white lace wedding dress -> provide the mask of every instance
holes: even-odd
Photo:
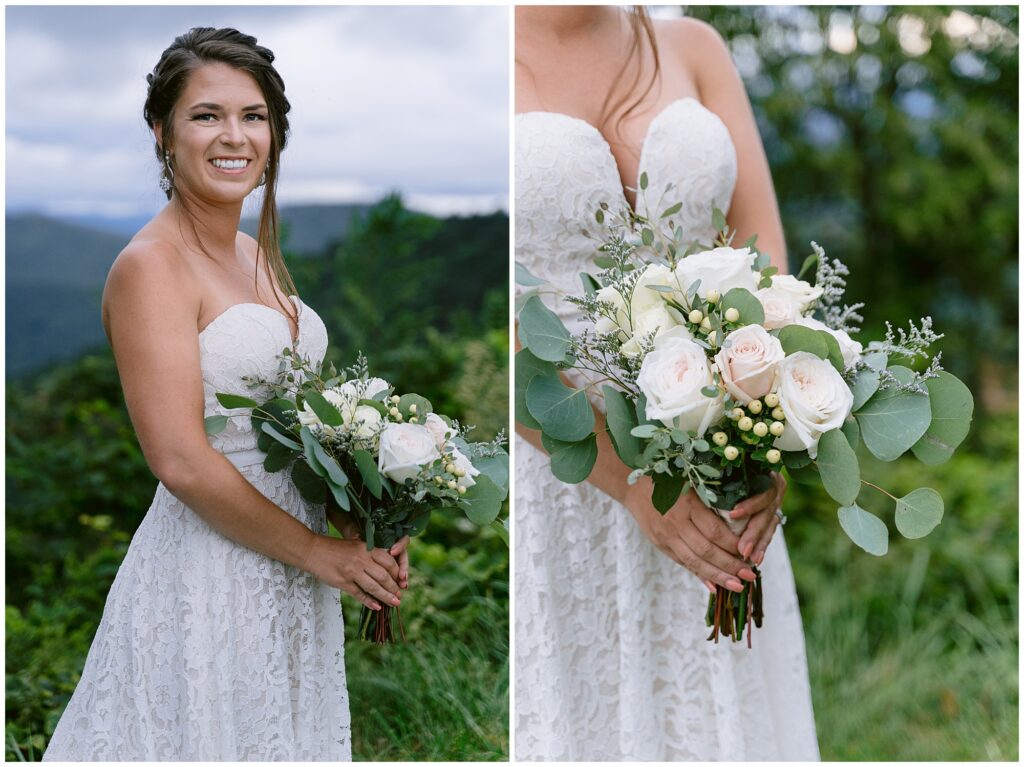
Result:
[[[344,632],[338,592],[297,568],[287,566],[225,538],[160,485],[114,581],[80,681],[51,739],[43,760],[78,761],[337,761],[350,759],[350,726],[343,651]],[[289,322],[278,310],[257,304],[237,304],[220,315],[199,334],[206,415],[239,413],[222,408],[214,397],[217,391],[247,394],[242,375],[275,376],[281,349],[292,344]],[[304,502],[286,472],[265,472],[248,416],[231,418],[227,429],[210,440],[262,494],[317,532],[326,533],[324,509]],[[322,359],[328,343],[324,324],[313,311],[294,298],[299,314],[298,352],[315,360]]]
[[[708,593],[699,579],[658,551],[641,532],[628,510],[589,484],[565,485],[552,476],[546,454],[517,438],[515,460],[515,758],[522,760],[678,760],[682,761],[813,760],[819,759],[801,626],[792,573],[780,527],[762,564],[765,623],[754,631],[752,651],[742,644],[708,642],[704,618]],[[626,205],[615,160],[599,131],[582,120],[558,113],[532,112],[516,116],[516,255],[531,271],[569,294],[582,293],[579,271],[596,273],[594,241],[584,233],[601,201],[616,211]],[[651,124],[641,152],[640,170],[648,173],[650,206],[657,206],[666,183],[676,184],[662,208],[681,199],[684,206],[676,218],[691,239],[711,240],[711,203],[727,212],[736,178],[736,154],[725,124],[693,98],[672,102]],[[580,322],[571,304],[546,300],[571,330]]]

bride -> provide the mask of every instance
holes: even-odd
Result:
[[[45,760],[232,760],[349,760],[351,752],[339,588],[373,609],[397,604],[408,583],[407,538],[388,551],[367,548],[337,519],[346,540],[328,537],[324,507],[306,504],[285,472],[266,473],[248,417],[236,416],[222,433],[208,439],[203,416],[230,414],[214,398],[217,391],[243,392],[242,375],[274,376],[284,346],[319,361],[328,343],[322,320],[296,296],[279,250],[275,193],[290,107],[271,51],[234,29],[195,28],[173,41],[150,75],[144,115],[153,133],[167,204],[132,240],[112,265],[103,297],[103,321],[114,352],[129,412],[147,462],[161,483],[113,583],[82,676],[45,752]],[[244,199],[257,187],[264,189],[258,240],[237,231]]]
[[[521,427],[516,447],[516,758],[524,760],[817,760],[818,754],[802,633],[792,574],[777,514],[786,487],[780,477],[772,490],[743,502],[733,516],[749,522],[738,537],[690,492],[663,517],[653,508],[649,481],[631,487],[606,435],[598,430],[599,457],[588,484],[566,485],[553,478],[537,432]],[[684,240],[711,241],[711,205],[724,209],[740,243],[756,232],[759,246],[785,272],[785,246],[770,174],[749,103],[724,43],[710,27],[694,20],[652,22],[641,7],[516,7],[516,257],[532,271],[567,293],[579,293],[579,271],[593,271],[593,242],[583,230],[598,205],[644,207],[633,192],[643,171],[657,190],[671,182],[682,201]],[[717,584],[738,592],[754,575],[744,559],[760,565],[765,583],[765,625],[755,633],[753,646],[707,643],[703,620],[709,591]],[[549,302],[570,330],[580,322],[572,304]]]

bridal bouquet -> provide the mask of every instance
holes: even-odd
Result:
[[[863,487],[871,487],[895,501],[895,528],[907,538],[924,537],[942,521],[943,501],[935,490],[922,486],[899,498],[861,478],[856,449],[860,443],[882,461],[892,461],[909,451],[928,466],[947,461],[969,431],[974,399],[963,383],[940,367],[940,353],[930,354],[929,347],[940,338],[928,317],[896,331],[887,323],[886,338],[863,345],[853,339],[863,304],[841,305],[848,269],[814,243],[799,276],[815,269],[814,284],[776,271],[753,238],[737,249],[722,212],[713,209],[714,243],[687,243],[672,217],[682,209],[677,202],[653,220],[627,211],[612,219],[605,204],[594,214],[602,233],[595,263],[603,272],[582,275],[582,294],[554,297],[575,305],[584,321],[580,331],[572,334],[539,297],[546,283],[517,263],[517,282],[528,287],[519,307],[519,337],[524,348],[516,354],[516,418],[527,427],[540,430],[555,476],[571,484],[587,479],[597,458],[594,414],[588,396],[599,386],[606,410],[606,428],[619,458],[631,469],[630,483],[647,474],[653,481],[652,504],[664,514],[690,489],[739,535],[746,524],[727,515],[738,502],[772,487],[772,472],[783,470],[799,480],[817,479],[838,506],[838,524],[857,546],[879,557],[888,551],[888,525],[856,503]],[[738,594],[719,586],[710,597],[706,619],[716,643],[721,633],[737,641],[762,621],[760,572],[751,566],[758,578]],[[581,386],[567,385],[560,372],[569,370]],[[641,175],[640,192],[646,198],[647,176]]]
[[[334,365],[314,365],[287,348],[283,351],[277,380],[243,377],[250,388],[269,387],[275,396],[263,403],[230,392],[216,395],[222,407],[250,409],[258,448],[267,454],[263,467],[270,473],[290,469],[290,475],[301,495],[310,503],[326,503],[351,516],[368,548],[390,548],[398,539],[423,533],[433,510],[460,511],[479,526],[493,525],[507,542],[507,528],[496,519],[508,492],[508,456],[503,447],[503,435],[488,443],[468,441],[467,429],[448,417],[434,413],[430,401],[414,393],[396,394],[389,382],[370,376],[365,358],[360,355],[356,365],[339,374]],[[359,637],[381,643],[394,641],[394,622],[398,612],[385,605],[378,612],[362,607],[359,625]],[[207,433],[216,434],[225,427],[229,416],[219,415],[206,418]]]

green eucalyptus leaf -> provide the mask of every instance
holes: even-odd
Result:
[[[291,478],[299,492],[305,500],[311,503],[325,503],[327,490],[326,484],[321,477],[317,475],[305,460],[297,460],[292,467]]]
[[[491,528],[495,530],[504,542],[506,546],[509,546],[509,534],[508,519],[503,520],[494,520],[491,524]]]
[[[850,386],[852,392],[854,396],[852,408],[854,412],[859,409],[871,398],[879,388],[880,380],[880,375],[878,371],[870,367],[858,370]]]
[[[787,325],[780,330],[778,338],[787,356],[801,351],[813,354],[821,359],[828,359],[828,345],[820,332],[813,329],[798,325]]]
[[[639,456],[642,450],[642,445],[639,439],[632,435],[631,431],[637,424],[634,409],[624,394],[611,386],[605,385],[603,389],[606,412],[606,422],[613,445],[620,459],[631,468],[639,468]]]
[[[634,437],[642,439],[649,439],[654,437],[658,427],[652,424],[642,424],[632,428],[630,434]]]
[[[835,337],[829,332],[822,330],[817,331],[822,337],[825,342],[827,350],[826,358],[841,375],[845,372],[845,364],[841,349]]]
[[[321,422],[328,426],[337,427],[343,424],[342,416],[335,406],[330,403],[322,394],[313,390],[309,390],[304,393],[305,400],[310,406]]]
[[[816,254],[812,254],[806,257],[797,275],[797,279],[802,279],[807,272],[816,266],[818,258]]]
[[[852,448],[856,450],[860,442],[860,434],[859,427],[855,418],[849,417],[840,428]]]
[[[471,460],[474,467],[487,476],[507,495],[509,483],[509,455],[503,450],[499,450],[495,455],[473,456]]]
[[[666,218],[673,215],[677,213],[681,210],[682,206],[682,202],[678,202],[663,211],[659,217],[660,218]]]
[[[226,427],[229,420],[228,416],[224,415],[207,416],[204,420],[204,429],[207,434],[212,436],[221,433]]]
[[[855,415],[859,424],[862,440],[869,451],[882,461],[893,461],[912,447],[926,433],[931,421],[931,412],[928,395],[912,392],[900,392],[893,388],[882,390],[875,394]],[[908,368],[894,366],[889,369],[902,383],[911,380],[913,373]]]
[[[717,232],[723,231],[727,225],[726,215],[717,207],[713,207],[712,216],[712,227]]]
[[[909,540],[923,537],[929,534],[942,520],[944,508],[943,500],[939,493],[930,488],[918,488],[897,501],[895,515],[895,524],[900,533]]]
[[[646,190],[648,187],[648,176],[645,170],[641,175],[639,181],[639,185],[641,190]]]
[[[547,284],[547,281],[540,278],[531,273],[518,259],[515,263],[515,282],[520,285],[529,287]]]
[[[948,372],[941,371],[937,378],[929,379],[924,383],[929,393],[929,402],[931,414],[931,421],[927,430],[920,440],[912,446],[913,453],[919,460],[928,465],[937,465],[949,460],[969,432],[974,408],[973,396],[968,388],[957,378]]]
[[[721,307],[723,313],[730,308],[735,308],[739,313],[740,317],[739,321],[744,325],[761,324],[765,321],[764,310],[759,300],[749,291],[743,288],[732,288],[721,298]]]
[[[835,429],[822,435],[819,441],[816,461],[823,485],[827,493],[835,500],[845,506],[854,505],[860,490],[860,477],[857,456],[841,430]]]
[[[586,295],[595,295],[601,288],[600,284],[591,274],[582,271],[579,276]]]
[[[786,468],[793,469],[801,469],[810,465],[812,460],[805,449],[798,451],[781,451],[783,464]]]
[[[877,556],[884,556],[888,550],[888,529],[882,520],[854,504],[838,510],[839,521],[842,528],[855,544],[870,554]]]
[[[481,474],[475,477],[475,484],[467,489],[466,494],[460,497],[459,504],[469,519],[479,526],[490,525],[498,516],[506,493],[500,488],[486,475]]]
[[[526,394],[526,402],[528,411],[540,424],[544,432],[552,438],[568,442],[575,442],[583,439],[593,431],[595,423],[594,413],[584,390],[570,388],[564,385],[560,379],[541,376],[535,376],[529,383]]]
[[[428,400],[420,395],[412,393],[408,393],[401,396],[397,406],[399,410],[403,415],[406,420],[414,416],[423,421],[426,415],[433,412],[432,405]],[[412,413],[411,408],[414,404],[416,407],[416,412]]]
[[[275,441],[270,447],[264,460],[263,464],[264,468],[267,472],[274,473],[287,467],[288,465],[295,456],[295,452],[282,444]]]
[[[525,304],[519,315],[519,336],[522,343],[539,359],[554,362],[563,360],[571,347],[570,335],[557,315],[545,306],[538,296],[533,296]]]
[[[515,370],[514,397],[515,417],[518,422],[529,428],[539,430],[542,425],[530,414],[526,401],[526,394],[529,383],[535,376],[544,376],[558,380],[557,368],[550,362],[540,360],[527,349],[523,349],[515,355],[514,366]]]
[[[280,433],[275,426],[268,422],[263,422],[260,428],[261,432],[265,434],[282,445],[296,451],[303,451],[303,446],[286,436]]]
[[[583,440],[574,442],[564,442],[550,438],[546,434],[542,436],[542,442],[550,457],[551,469],[554,476],[563,482],[570,484],[576,484],[585,480],[589,475],[595,463],[598,453],[595,434],[591,434]]]
[[[348,512],[352,509],[347,488],[337,485],[331,481],[327,481],[326,486],[331,493],[335,501],[343,511]]]
[[[215,396],[219,403],[224,407],[230,409],[244,408],[251,409],[259,407],[259,403],[252,399],[244,396],[218,392]]]
[[[378,469],[377,462],[369,451],[361,449],[354,451],[353,456],[358,470],[364,485],[374,497],[380,499],[382,496],[382,488],[380,476]]]
[[[654,489],[652,495],[652,503],[660,513],[665,514],[671,509],[681,495],[685,481],[684,477],[666,474],[655,474],[653,478]]]

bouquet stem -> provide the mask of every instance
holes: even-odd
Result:
[[[358,637],[363,640],[372,642],[378,645],[390,644],[397,641],[396,637],[400,635],[402,641],[406,641],[405,633],[400,614],[399,608],[384,605],[379,611],[371,610],[364,605],[361,609],[358,632]],[[398,635],[395,631],[396,621],[398,626]]]
[[[720,586],[710,595],[706,615],[706,626],[713,628],[706,640],[718,643],[720,635],[728,636],[735,642],[740,642],[746,629],[748,649],[752,647],[752,626],[760,628],[763,620],[763,609],[761,573],[756,566],[750,565],[756,576],[756,581],[746,583],[743,591],[737,593]]]

